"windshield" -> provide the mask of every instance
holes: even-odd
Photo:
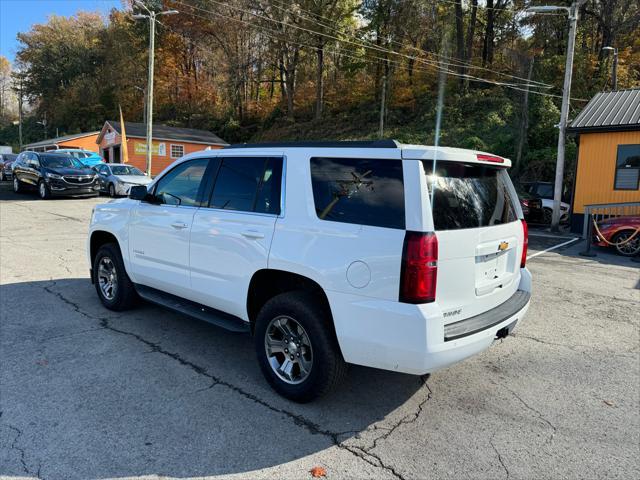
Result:
[[[114,175],[143,175],[145,174],[135,167],[124,165],[112,165],[111,170]]]
[[[3,161],[7,162],[11,162],[15,160],[17,157],[17,155],[15,154],[3,154],[1,157]]]
[[[51,155],[47,156],[40,156],[42,166],[50,168],[86,168],[79,161],[74,158],[69,156],[55,155]]]
[[[80,159],[88,158],[90,155],[80,151],[71,151],[69,152],[64,152],[66,153],[73,156],[74,157]]]
[[[548,199],[552,199],[553,197],[554,191],[553,193],[554,188],[552,184],[539,184],[537,190],[537,194],[542,198]]]
[[[510,180],[505,170],[478,164],[467,164],[460,162],[450,162],[440,161],[436,162],[436,176],[432,175],[433,160],[426,160],[421,163],[427,176],[430,196],[435,185],[435,193],[432,207],[435,230],[450,230],[472,228],[497,225],[512,222],[518,220],[515,205],[518,199],[512,199],[509,188]]]

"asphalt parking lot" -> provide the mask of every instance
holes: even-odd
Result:
[[[577,256],[581,241],[532,258],[528,264],[534,276],[534,295],[528,316],[513,335],[482,354],[425,379],[352,366],[346,384],[331,396],[309,405],[292,404],[271,391],[261,376],[248,336],[231,334],[211,326],[146,304],[124,314],[104,310],[89,279],[84,244],[91,208],[106,198],[38,200],[35,196],[13,194],[8,184],[0,186],[0,476],[6,478],[87,479],[145,477],[309,478],[312,467],[323,466],[328,478],[515,478],[639,478],[640,470],[640,264],[600,251],[595,259]],[[563,241],[533,232],[529,253],[533,254]]]

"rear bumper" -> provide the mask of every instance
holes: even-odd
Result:
[[[370,299],[341,293],[327,292],[333,315],[338,340],[346,362],[377,368],[419,375],[430,373],[458,362],[483,351],[491,346],[500,331],[508,327],[509,333],[522,319],[530,306],[531,278],[529,271],[523,268],[517,293],[503,304],[483,314],[452,324],[445,325],[443,314],[437,304],[413,305],[390,301]]]

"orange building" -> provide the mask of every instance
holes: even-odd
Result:
[[[579,148],[572,204],[572,232],[582,233],[586,206],[613,204],[627,204],[640,202],[640,88],[598,93],[590,101],[566,131],[578,135]]]
[[[73,134],[32,143],[25,146],[23,150],[36,151],[40,152],[65,148],[81,149],[95,152],[98,153],[98,146],[96,142],[98,136],[100,132],[98,130],[93,132]]]
[[[186,154],[207,149],[218,149],[228,145],[225,141],[209,131],[160,125],[153,125],[152,136],[152,175],[156,175],[177,159]],[[99,148],[99,153],[108,163],[122,163],[123,159],[122,152],[121,126],[119,121],[106,121],[95,141]],[[146,171],[146,125],[142,123],[124,122],[127,141],[128,163],[142,170]]]

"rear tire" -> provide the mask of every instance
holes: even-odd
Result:
[[[615,234],[612,240],[616,245],[615,247],[618,254],[628,257],[632,257],[640,253],[640,232],[631,241],[626,243],[623,245],[619,245],[617,244],[623,242],[632,236],[636,232],[633,230],[625,230]]]
[[[94,259],[92,274],[97,293],[103,305],[110,310],[119,311],[127,310],[134,306],[137,299],[137,294],[134,286],[127,274],[125,269],[119,247],[113,243],[108,243],[100,247]]]
[[[295,402],[305,403],[327,394],[340,384],[346,373],[347,367],[339,348],[333,329],[330,313],[327,308],[311,294],[302,291],[284,293],[271,298],[261,309],[255,322],[254,343],[259,364],[263,374],[270,385],[279,394]],[[289,381],[285,380],[286,363],[295,365],[288,370]],[[277,343],[288,350],[280,351],[270,348]],[[306,359],[305,374],[302,365],[301,353]],[[284,330],[292,333],[289,338],[283,335]],[[279,325],[283,320],[287,326]],[[292,358],[290,363],[286,357]]]

